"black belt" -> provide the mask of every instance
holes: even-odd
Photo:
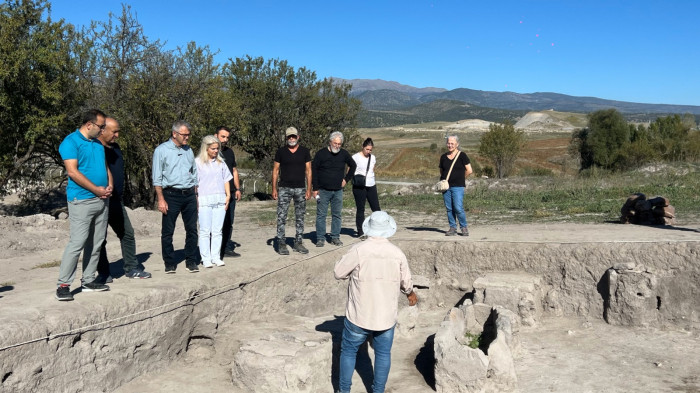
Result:
[[[167,188],[163,188],[163,192],[166,192],[170,194],[183,195],[188,195],[195,192],[195,187],[192,187],[184,189],[172,187],[165,187]]]

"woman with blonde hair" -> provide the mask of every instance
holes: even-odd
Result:
[[[195,160],[197,166],[198,176],[199,235],[199,246],[202,262],[205,268],[210,268],[215,265],[224,267],[224,263],[220,258],[220,251],[222,239],[222,228],[226,212],[230,199],[230,181],[233,177],[223,159],[219,154],[221,145],[218,139],[211,134],[203,138],[198,156]]]

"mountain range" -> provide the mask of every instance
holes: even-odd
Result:
[[[691,113],[700,119],[700,106],[640,103],[610,100],[593,97],[581,97],[549,92],[523,93],[486,91],[461,88],[450,90],[434,87],[418,88],[391,81],[362,79],[352,79],[332,78],[336,81],[348,83],[353,86],[351,94],[362,102],[363,108],[359,121],[361,127],[379,127],[417,122],[436,121],[451,121],[474,118],[491,121],[517,120],[529,111],[553,110],[557,111],[586,113],[598,110],[614,108],[621,112],[630,120],[647,121],[663,115]]]

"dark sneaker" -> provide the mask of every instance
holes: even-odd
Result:
[[[317,248],[318,247],[324,247],[325,243],[325,241],[323,240],[317,240],[315,244]]]
[[[109,291],[110,290],[109,286],[94,281],[92,282],[83,284],[82,287],[82,291],[85,292]]]
[[[239,253],[235,252],[235,250],[233,249],[228,249],[224,252],[224,256],[231,257],[239,257],[242,255]]]
[[[174,265],[165,265],[165,273],[168,274],[175,274],[176,272],[176,266]]]
[[[459,233],[463,236],[469,236],[469,232],[467,227],[462,227],[461,229],[461,233]]]
[[[336,246],[341,246],[344,244],[337,238],[332,238],[330,241],[330,243]]]
[[[295,241],[293,248],[293,249],[295,252],[299,252],[301,254],[308,254],[308,249],[303,245],[301,241]]]
[[[457,229],[453,227],[449,227],[451,228],[444,234],[447,236],[453,236],[457,235]]]
[[[99,274],[98,274],[95,280],[93,281],[103,284],[113,283],[113,279],[111,275],[104,276]]]
[[[133,278],[144,279],[151,278],[152,276],[151,274],[143,270],[136,268],[135,268],[124,275],[129,278]]]
[[[186,270],[191,273],[195,273],[199,272],[199,268],[198,268],[197,264],[193,263],[186,265]]]
[[[289,251],[287,245],[284,243],[278,243],[278,253],[281,255],[289,255]]]
[[[62,301],[70,301],[74,300],[74,298],[72,294],[71,295],[70,287],[68,286],[59,286],[56,291],[56,295],[55,296],[57,300]]]

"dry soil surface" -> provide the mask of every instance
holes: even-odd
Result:
[[[669,331],[608,326],[602,319],[549,318],[537,329],[523,330],[521,336],[523,351],[515,363],[521,392],[700,392],[700,340],[697,332]],[[0,216],[0,322],[17,319],[40,319],[45,311],[62,306],[54,298],[59,261],[68,237],[68,221],[45,215],[23,217]],[[471,237],[457,237],[454,241],[530,243],[666,242],[699,241],[698,225],[659,228],[610,224],[548,224],[481,226],[470,227]],[[187,353],[163,371],[140,377],[122,386],[117,392],[238,391],[232,387],[230,373],[233,352],[252,330],[274,329],[281,324],[294,325],[299,317],[292,315],[280,315],[277,321],[264,321],[220,333],[227,336],[228,351],[218,347],[216,353]],[[154,277],[148,280],[115,279],[110,292],[95,294],[77,294],[75,303],[108,305],[111,296],[125,296],[134,291],[155,291],[180,280],[206,279],[206,274],[216,274],[215,269],[188,276],[179,268],[177,277],[165,276],[160,251],[160,213],[137,208],[129,213],[137,236],[137,255]],[[420,372],[434,333],[448,309],[427,310],[421,317],[419,325],[410,337],[397,337],[392,355],[393,362],[388,391],[431,392],[431,377]],[[239,202],[233,239],[240,245],[241,258],[227,259],[226,269],[233,269],[242,279],[256,275],[264,268],[276,268],[299,256],[279,257],[271,246],[275,228],[255,225],[248,217],[256,210],[276,202]],[[444,239],[442,217],[436,220],[435,228],[427,227],[425,216],[409,223],[403,215],[396,214],[398,225],[397,238],[409,240]],[[109,231],[108,250],[115,276],[119,276],[121,264],[118,239]],[[176,250],[184,243],[184,231],[177,229],[175,238]],[[347,247],[358,240],[348,236],[345,228],[341,239]],[[353,391],[364,391],[362,382],[356,374]],[[352,221],[352,212],[344,212],[346,228]],[[323,252],[308,244],[311,256]],[[307,217],[307,228],[313,230],[313,217]]]

